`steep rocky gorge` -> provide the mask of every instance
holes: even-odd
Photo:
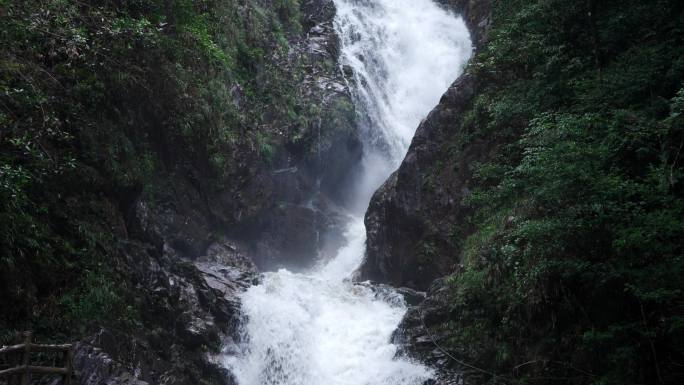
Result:
[[[55,243],[64,242],[65,278],[73,283],[41,282],[41,276],[53,273],[53,265],[33,266],[24,256],[48,254],[11,240],[2,244],[10,249],[13,264],[3,271],[3,307],[20,306],[3,321],[9,331],[35,327],[40,338],[78,339],[75,364],[80,383],[232,383],[231,375],[215,361],[220,348],[229,349],[240,321],[237,295],[258,280],[257,270],[306,268],[318,257],[337,251],[341,242],[339,208],[347,204],[350,170],[357,170],[362,154],[351,95],[338,63],[339,43],[333,27],[334,7],[332,0],[264,3],[251,1],[234,4],[221,1],[190,5],[183,1],[166,8],[130,3],[99,8],[88,4],[57,5],[30,23],[36,4],[14,5],[4,16],[37,43],[27,48],[2,42],[13,55],[3,66],[9,69],[8,85],[22,82],[16,63],[49,56],[31,67],[30,76],[40,91],[54,100],[67,100],[61,84],[77,84],[79,92],[67,93],[76,109],[65,113],[63,105],[55,102],[47,112],[56,115],[51,124],[25,138],[22,129],[30,126],[37,111],[9,97],[14,129],[2,131],[3,161],[16,167],[44,167],[56,176],[32,183],[26,195],[45,206],[37,208]],[[39,162],[18,150],[18,137],[37,147]],[[208,14],[220,15],[217,32],[208,32],[205,23]],[[56,170],[54,160],[73,156],[74,167]],[[17,271],[31,272],[33,278],[22,283],[13,277]],[[44,132],[61,131],[67,139],[60,143]],[[103,55],[118,67],[109,67],[95,59]],[[45,43],[44,30],[62,37]],[[459,10],[476,9],[459,3],[446,5]],[[3,207],[10,221],[15,207]],[[69,23],[61,24],[55,15],[63,15]],[[226,32],[219,26],[227,21],[230,26]],[[215,51],[219,45],[231,56]],[[20,310],[35,306],[34,313]],[[62,71],[72,66],[82,71]]]
[[[8,344],[21,330],[32,330],[41,342],[74,342],[78,383],[86,385],[113,384],[411,384],[680,384],[684,378],[684,280],[684,165],[684,4],[675,0],[537,1],[447,0],[216,0],[0,1],[0,185],[0,344]],[[400,165],[373,195],[364,219],[361,214],[375,188]],[[0,356],[0,370],[12,364]],[[464,73],[447,88],[469,59]]]

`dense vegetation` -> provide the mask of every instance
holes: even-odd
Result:
[[[300,98],[298,84],[302,79],[301,58],[292,54],[290,40],[302,32],[298,0],[279,0],[265,6],[255,2],[171,0],[70,1],[2,0],[0,4],[0,245],[0,341],[16,330],[30,328],[56,339],[88,331],[95,322],[126,329],[137,325],[142,305],[133,298],[132,285],[121,241],[131,234],[122,221],[133,200],[142,195],[151,203],[173,190],[173,175],[210,178],[215,189],[239,186],[247,168],[270,163],[277,143],[305,141],[308,124],[317,109]]]
[[[684,35],[684,4],[677,0],[628,1],[495,0],[489,43],[476,55],[468,70],[479,79],[479,91],[452,140],[444,144],[449,154],[439,166],[452,164],[474,140],[496,144],[489,161],[472,165],[477,187],[467,200],[470,216],[454,226],[453,237],[460,247],[461,268],[450,279],[450,322],[442,326],[449,336],[447,347],[465,360],[496,374],[481,377],[490,383],[663,384],[684,382]],[[123,217],[134,199],[142,195],[152,203],[172,187],[174,175],[199,174],[212,178],[217,188],[239,185],[245,169],[256,163],[268,165],[283,142],[302,146],[309,139],[307,130],[321,112],[300,97],[297,85],[303,76],[299,57],[292,57],[291,37],[302,32],[297,0],[251,1],[205,0],[46,0],[0,0],[0,327],[0,343],[14,331],[29,328],[55,339],[84,334],[102,324],[125,330],[140,328],[144,303],[136,300],[122,240],[129,236]]]
[[[464,118],[458,135],[448,145],[452,160],[477,139],[497,143],[489,161],[473,165],[477,189],[466,199],[472,215],[454,228],[454,235],[472,233],[461,245],[462,269],[449,278],[451,305],[448,329],[450,350],[497,375],[482,377],[492,383],[671,384],[684,382],[684,124],[684,3],[677,1],[520,1],[493,1],[493,24],[488,45],[476,55],[468,70],[479,78],[481,88]]]

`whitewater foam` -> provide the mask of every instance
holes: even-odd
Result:
[[[354,197],[356,203],[344,234],[348,244],[339,250],[336,257],[307,273],[294,273],[284,270],[264,274],[261,283],[248,289],[241,297],[245,321],[241,328],[242,342],[237,353],[225,356],[223,364],[233,372],[239,385],[420,385],[433,374],[429,368],[397,356],[398,348],[390,340],[406,311],[406,304],[394,293],[381,293],[366,285],[353,284],[350,277],[363,260],[366,237],[363,215],[373,192],[398,166],[405,155],[417,125],[437,103],[450,84],[461,72],[472,51],[469,35],[462,20],[428,0],[335,0],[337,11],[335,23],[342,45],[341,61],[354,69],[354,97],[361,127],[364,146],[363,168]]]

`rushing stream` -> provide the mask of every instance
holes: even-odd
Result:
[[[225,365],[231,369],[240,385],[420,385],[432,375],[430,369],[396,356],[397,347],[391,343],[391,336],[407,310],[403,300],[397,293],[352,283],[350,277],[362,262],[366,238],[363,215],[373,191],[396,169],[405,155],[416,128],[461,71],[471,52],[469,35],[461,19],[437,6],[430,0],[335,0],[337,11],[335,22],[342,44],[342,62],[354,69],[353,87],[356,105],[360,115],[364,153],[363,169],[354,194],[355,208],[350,211],[349,222],[344,235],[348,242],[333,259],[306,273],[292,273],[286,270],[264,274],[261,284],[246,291],[242,297],[242,308],[246,321],[242,327],[243,341],[239,353],[225,358]]]

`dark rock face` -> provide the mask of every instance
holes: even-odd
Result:
[[[296,95],[317,111],[313,115],[321,118],[309,123],[296,135],[289,133],[290,127],[280,127],[278,122],[268,122],[257,130],[276,134],[269,145],[272,159],[265,163],[256,148],[239,148],[231,155],[233,166],[229,171],[231,183],[219,187],[210,168],[200,163],[179,163],[170,153],[167,175],[160,179],[153,203],[142,200],[140,191],[132,191],[121,204],[128,218],[130,235],[151,242],[160,251],[165,243],[184,258],[195,259],[202,255],[216,238],[225,237],[238,241],[261,270],[269,270],[285,267],[296,269],[307,267],[324,248],[332,248],[322,241],[341,221],[334,208],[342,204],[345,198],[344,185],[362,156],[362,146],[357,136],[356,117],[350,92],[337,64],[339,44],[333,25],[335,10],[333,0],[310,0],[301,3],[301,21],[303,32],[288,42],[291,48],[290,56],[269,58],[273,65],[305,73]],[[155,232],[164,234],[163,240],[136,226],[137,222],[150,224]],[[240,90],[235,91],[239,100]]]
[[[476,161],[487,153],[490,143],[480,143],[467,149],[456,165],[450,168],[444,167],[439,160],[443,157],[442,146],[446,137],[458,134],[453,131],[460,126],[461,115],[477,93],[479,79],[469,74],[464,74],[452,84],[437,106],[419,126],[406,157],[400,167],[374,195],[365,219],[368,237],[366,259],[360,270],[360,279],[368,279],[425,290],[433,280],[452,271],[455,263],[454,257],[457,247],[452,242],[451,237],[453,224],[457,222],[464,209],[458,202],[469,193],[468,183],[471,177],[468,164]],[[488,1],[443,1],[444,4],[463,14],[471,31],[476,48],[485,42],[490,15]]]
[[[230,171],[236,182],[229,186],[216,186],[209,171],[200,164],[175,163],[171,153],[167,171],[155,186],[157,191],[152,202],[138,189],[112,193],[111,223],[115,223],[119,247],[112,255],[123,275],[130,279],[128,288],[137,308],[144,309],[135,327],[139,332],[125,335],[115,330],[104,329],[79,343],[74,351],[77,382],[84,385],[196,384],[206,382],[221,385],[233,385],[232,376],[217,363],[218,352],[230,350],[230,341],[238,342],[240,293],[258,281],[258,268],[305,267],[326,243],[326,228],[333,229],[343,222],[333,209],[341,199],[339,185],[361,157],[361,146],[356,136],[355,115],[349,91],[337,69],[338,41],[333,29],[334,6],[332,0],[302,1],[302,25],[305,31],[298,40],[289,42],[298,57],[307,57],[305,82],[301,86],[301,96],[315,102],[328,119],[309,126],[301,141],[294,143],[284,134],[281,142],[273,143],[273,160],[267,163],[255,158],[256,152],[250,148],[233,155],[236,169]],[[273,58],[274,62],[287,66],[290,58]]]
[[[141,243],[129,242],[124,252],[128,259],[128,266],[133,270],[136,295],[135,300],[141,302],[144,309],[138,333],[124,335],[118,331],[103,329],[76,346],[74,364],[78,383],[91,385],[108,384],[194,384],[202,378],[210,378],[218,384],[232,384],[231,376],[211,359],[211,352],[219,352],[225,339],[235,338],[240,319],[238,294],[258,281],[258,272],[253,264],[237,245],[227,242],[211,244],[205,255],[192,262],[182,260],[167,243],[162,253],[158,254]]]
[[[226,237],[239,242],[260,269],[265,270],[287,267],[295,269],[307,267],[319,254],[335,247],[339,240],[325,241],[343,221],[334,208],[344,204],[346,182],[362,155],[361,144],[357,136],[356,117],[349,89],[337,65],[339,44],[333,25],[335,10],[333,0],[310,0],[301,3],[301,23],[304,31],[289,43],[292,49],[289,57],[272,57],[273,64],[296,71],[304,70],[304,79],[296,95],[318,110],[319,121],[310,122],[294,139],[288,132],[289,127],[276,127],[277,122],[259,129],[265,132],[281,132],[271,144],[272,160],[264,162],[255,149],[241,148],[232,155],[234,167],[229,171],[232,183],[218,187],[214,176],[205,164],[178,164],[170,153],[167,174],[158,183],[153,203],[145,201],[140,191],[128,192],[120,204],[126,215],[129,235],[150,243],[160,252],[165,246],[172,247],[181,257],[193,260],[201,256],[216,239]]]
[[[306,0],[301,2],[301,10],[304,15],[302,22],[302,25],[305,30],[310,30],[320,24],[330,22],[334,17],[336,12],[333,0]]]
[[[240,230],[234,235],[249,245],[255,261],[260,268],[270,270],[285,266],[294,269],[307,267],[327,246],[322,239],[341,223],[334,207],[344,204],[346,182],[361,159],[362,147],[357,135],[356,118],[350,92],[342,74],[338,69],[339,42],[334,30],[333,21],[335,10],[333,0],[310,0],[301,3],[302,25],[306,32],[300,41],[293,44],[299,55],[307,58],[304,68],[306,74],[301,86],[302,96],[320,109],[322,118],[310,125],[302,135],[305,139],[298,143],[281,142],[273,164],[255,171],[242,188],[232,190],[232,195],[224,195],[221,200],[225,202],[236,201],[244,203],[228,211],[234,213],[230,227]]]
[[[131,372],[100,349],[83,343],[78,343],[74,349],[74,368],[80,383],[87,384],[108,384],[147,385],[148,383],[137,378],[135,371]]]
[[[438,154],[433,150],[440,142],[441,130],[454,122],[474,95],[476,88],[476,79],[465,74],[455,82],[443,97],[439,105],[420,126],[402,165],[374,195],[365,219],[368,236],[368,246],[366,260],[360,271],[363,278],[387,282],[397,286],[406,286],[425,290],[433,280],[449,271],[454,262],[447,253],[443,253],[449,246],[442,235],[449,234],[451,225],[462,209],[455,203],[468,192],[463,183],[471,176],[464,173],[458,173],[448,170],[449,183],[426,180],[426,171],[435,164]],[[470,159],[462,159],[466,164]],[[468,170],[462,166],[459,170]]]
[[[436,280],[430,288],[424,301],[418,306],[410,307],[399,328],[393,336],[393,341],[402,347],[402,353],[420,361],[437,370],[437,376],[432,385],[449,385],[464,384],[466,373],[470,377],[479,373],[471,373],[469,368],[460,365],[442,349],[441,344],[444,338],[449,335],[448,331],[440,332],[435,330],[433,326],[442,324],[449,320],[448,287],[443,280]]]

